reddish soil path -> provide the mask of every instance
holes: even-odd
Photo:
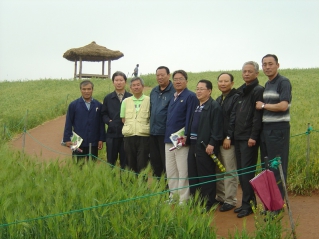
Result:
[[[61,116],[51,121],[49,121],[30,130],[28,130],[24,137],[22,134],[12,141],[11,144],[15,149],[19,150],[23,149],[26,154],[38,157],[39,160],[44,161],[48,161],[54,159],[63,159],[72,155],[72,151],[68,148],[61,145],[61,142],[63,135],[65,120],[65,116]],[[24,149],[22,148],[24,143]]]
[[[70,157],[71,153],[70,149],[60,145],[63,133],[65,116],[62,116],[55,119],[28,131],[25,137],[22,136],[18,137],[10,143],[13,148],[17,150],[22,150],[23,139],[25,142],[24,152],[30,155],[36,155],[40,161],[46,161],[58,159],[63,159],[66,157]],[[296,226],[297,238],[300,239],[312,239],[319,238],[319,194],[313,194],[313,196],[296,196],[290,195],[289,200],[290,201],[293,218]],[[225,212],[220,212],[217,209],[214,215],[214,220],[218,229],[218,235],[227,238],[229,232],[233,235],[237,228],[240,232],[242,230],[244,219],[246,222],[246,227],[249,233],[255,231],[254,216],[251,215],[242,219],[238,219],[233,211]],[[282,226],[289,231],[290,227],[288,210],[285,210]],[[238,190],[237,199],[241,200],[241,190]],[[236,206],[240,206],[239,202]]]

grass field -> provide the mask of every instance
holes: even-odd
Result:
[[[213,228],[206,226],[211,224],[211,218],[200,213],[200,207],[193,205],[187,205],[193,210],[187,210],[176,207],[171,213],[171,207],[162,203],[167,197],[167,193],[162,193],[165,189],[165,182],[154,180],[151,185],[146,185],[142,175],[137,177],[127,172],[121,174],[117,168],[112,170],[103,164],[95,165],[87,165],[83,170],[79,170],[74,164],[61,168],[57,163],[41,164],[27,156],[25,161],[21,162],[18,153],[14,153],[9,150],[6,143],[13,136],[58,116],[65,114],[69,103],[80,96],[79,85],[80,80],[65,80],[50,79],[21,82],[0,82],[1,91],[0,124],[3,128],[0,149],[1,166],[0,182],[1,186],[0,209],[1,215],[0,238],[195,238],[200,235],[204,238],[216,238]],[[293,97],[291,111],[291,142],[288,181],[289,191],[298,194],[308,194],[319,188],[319,112],[318,108],[319,76],[319,68],[314,69],[291,69],[281,70],[280,73],[290,79],[293,87]],[[189,73],[188,89],[194,90],[199,79],[207,79],[212,81],[214,87],[212,97],[216,98],[219,94],[216,78],[221,72],[203,72],[199,73]],[[114,90],[111,80],[93,79],[94,85],[94,97],[101,102],[105,95]],[[142,76],[146,84],[145,94],[149,94],[151,88],[156,85],[155,75],[150,74]],[[106,202],[111,203],[124,201],[130,198],[137,198],[126,203],[110,207],[89,208]],[[240,86],[243,82],[240,71],[231,71],[235,78],[235,87]],[[261,71],[259,79],[263,86],[267,79]],[[307,158],[307,137],[310,137],[310,145],[309,158]],[[145,200],[138,200],[139,195],[153,195]],[[74,213],[56,216],[57,213],[74,210]],[[238,232],[238,238],[249,238],[244,232]],[[262,238],[263,232],[257,230],[255,238]],[[308,122],[313,128],[307,136]],[[271,230],[275,233],[281,228],[274,226]],[[87,208],[87,210],[75,211],[80,208]],[[37,218],[28,222],[27,218]],[[9,226],[2,226],[17,221]],[[144,173],[149,174],[149,168]]]

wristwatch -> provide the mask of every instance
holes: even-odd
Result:
[[[228,140],[232,139],[228,136],[225,138]]]
[[[263,103],[261,107],[263,110],[265,106],[265,103]]]

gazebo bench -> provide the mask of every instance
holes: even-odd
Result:
[[[76,76],[77,78],[109,78],[109,77],[108,75],[94,74],[81,74],[81,77],[80,76],[80,74],[77,74]]]

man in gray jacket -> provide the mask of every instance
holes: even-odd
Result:
[[[151,113],[150,120],[150,159],[154,174],[157,177],[161,177],[162,174],[166,172],[165,167],[165,147],[164,140],[166,125],[167,113],[168,105],[175,92],[172,82],[170,80],[170,70],[165,66],[159,66],[156,71],[156,75],[158,86],[153,88],[150,94]]]

